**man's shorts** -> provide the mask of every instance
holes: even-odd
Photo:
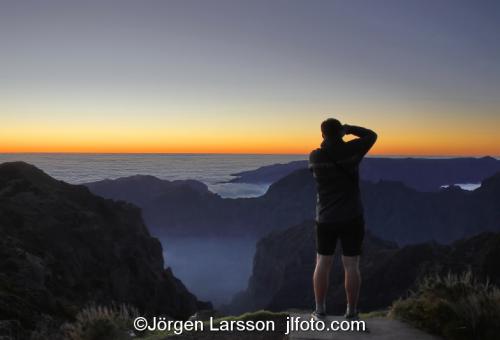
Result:
[[[358,217],[344,222],[326,223],[320,223],[316,222],[316,243],[317,253],[321,255],[333,255],[335,251],[337,240],[340,239],[342,250],[342,254],[345,256],[357,256],[361,254],[362,244],[365,232],[365,225],[363,216]]]

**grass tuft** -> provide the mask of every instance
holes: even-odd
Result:
[[[90,305],[82,310],[77,314],[74,322],[63,325],[63,332],[65,335],[65,339],[72,340],[120,340],[133,338],[133,321],[138,315],[138,311],[134,308],[124,304],[119,305],[104,306]]]
[[[394,302],[388,316],[406,321],[417,327],[442,336],[447,339],[454,340],[492,340],[497,339],[500,332],[500,290],[488,282],[483,283],[476,280],[471,271],[460,274],[434,275],[427,276],[417,285],[417,289],[407,298]]]

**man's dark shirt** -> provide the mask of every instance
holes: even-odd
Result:
[[[312,151],[309,157],[309,168],[313,173],[317,186],[316,220],[320,223],[330,223],[346,221],[363,215],[363,208],[360,195],[359,184],[359,165],[362,159],[373,145],[377,139],[377,135],[371,130],[355,126],[348,126],[346,133],[354,135],[360,138],[345,142],[340,138],[326,139],[322,142],[321,147]]]

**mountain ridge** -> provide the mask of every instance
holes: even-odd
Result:
[[[432,158],[417,158],[413,157],[399,158],[369,157],[363,159],[360,166],[360,176],[362,180],[377,182],[381,180],[390,180],[402,182],[418,191],[438,191],[441,186],[462,183],[477,183],[500,170],[500,161],[490,156],[478,157],[463,157],[436,159]],[[273,183],[296,170],[307,168],[308,164],[307,160],[295,161],[287,163],[268,165],[255,169],[232,174],[237,177],[229,181],[235,183]]]
[[[314,180],[308,169],[299,169],[272,184],[264,195],[253,198],[223,198],[207,190],[202,192],[189,189],[169,189],[158,195],[150,195],[141,206],[146,223],[153,233],[158,236],[214,236],[221,237],[233,235],[260,237],[275,229],[283,229],[307,219],[314,219],[316,192]],[[376,183],[362,181],[361,188],[364,203],[367,226],[376,236],[403,244],[423,242],[433,239],[445,243],[487,230],[500,230],[500,176],[497,174],[483,180],[483,186],[473,191],[465,191],[454,186],[435,192],[420,192],[400,182],[383,180]],[[93,192],[104,197],[137,203],[137,197],[129,195],[127,181],[114,181],[100,182],[100,185],[86,184]]]

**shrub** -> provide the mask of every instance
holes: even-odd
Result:
[[[430,275],[425,278],[417,285],[417,289],[408,298],[399,300],[392,304],[389,316],[407,321],[415,326],[439,335],[451,340],[488,340],[498,339],[500,332],[500,290],[487,282],[482,283],[475,279],[470,271],[458,275],[449,273],[448,275]]]
[[[63,332],[68,340],[119,340],[132,338],[133,321],[138,315],[138,311],[134,308],[123,304],[121,305],[101,306],[91,305],[85,308],[78,313],[74,322],[63,326]]]

